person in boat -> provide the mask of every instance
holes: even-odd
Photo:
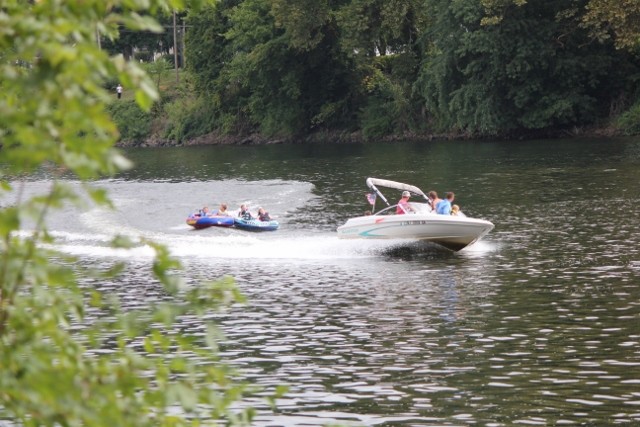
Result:
[[[268,212],[266,212],[264,208],[260,207],[258,210],[258,219],[263,222],[267,222],[272,221]]]
[[[415,212],[415,210],[409,203],[409,199],[411,195],[409,191],[404,191],[400,200],[398,201],[396,209],[396,214],[403,214],[411,212]]]
[[[436,212],[437,214],[446,215],[451,215],[452,205],[453,200],[454,202],[455,196],[453,192],[449,192],[445,194],[445,199],[441,200],[436,206]]]
[[[209,206],[204,206],[203,208],[198,211],[200,217],[206,217],[210,215],[211,213],[208,207]]]
[[[437,192],[435,191],[431,191],[428,193],[428,197],[430,200],[430,204],[433,212],[434,211],[435,212],[436,211],[436,207],[439,202],[443,200],[439,198]]]
[[[460,209],[459,205],[455,204],[453,206],[452,204],[451,215],[456,216],[460,213]]]
[[[229,212],[227,210],[228,207],[226,203],[221,203],[220,207],[219,208],[216,213],[216,215],[221,216],[229,216]]]
[[[242,204],[240,207],[240,210],[237,216],[244,220],[252,220],[253,218],[251,214],[248,209],[247,205],[246,204]]]

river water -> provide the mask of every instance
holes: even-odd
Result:
[[[255,426],[310,426],[331,424],[378,426],[640,425],[640,209],[640,139],[623,139],[347,145],[291,145],[138,149],[125,152],[137,166],[115,178],[95,183],[109,190],[117,210],[89,209],[69,217],[69,211],[50,219],[61,249],[87,263],[108,265],[115,259],[127,259],[129,268],[119,280],[101,286],[120,295],[130,307],[143,306],[159,296],[158,285],[149,279],[150,251],[140,248],[126,254],[110,250],[104,244],[114,232],[151,238],[167,245],[183,264],[188,285],[232,275],[249,302],[218,319],[226,337],[222,346],[223,358],[239,368],[246,380],[269,389],[280,383],[291,387],[275,413],[256,401],[260,409]],[[365,179],[370,176],[411,183],[425,190],[452,191],[465,214],[490,220],[496,228],[482,240],[457,254],[423,245],[337,240],[335,229],[348,218],[367,210]],[[225,201],[233,209],[248,202],[254,212],[262,205],[282,223],[280,231],[258,234],[230,229],[191,230],[184,222],[188,213],[204,205],[215,207]],[[183,331],[199,334],[201,325],[184,320]],[[46,180],[29,183],[36,191]]]

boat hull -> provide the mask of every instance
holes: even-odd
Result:
[[[271,221],[261,221],[257,219],[247,220],[235,218],[234,222],[234,226],[237,228],[249,231],[274,231],[278,229],[279,225],[278,221],[273,220]]]
[[[226,216],[207,216],[203,217],[194,215],[192,215],[187,218],[186,223],[196,229],[202,229],[214,226],[225,227],[229,227],[234,225],[234,218]]]
[[[337,229],[338,237],[346,239],[406,239],[432,242],[454,251],[458,251],[470,245],[491,231],[495,227],[492,223],[485,220],[472,218],[431,214],[408,214],[406,215],[372,215],[353,218]]]

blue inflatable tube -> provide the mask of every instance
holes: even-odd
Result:
[[[273,231],[279,229],[279,224],[276,220],[266,221],[261,221],[257,219],[246,220],[239,218],[234,218],[234,226],[237,228],[249,231]]]
[[[198,214],[192,214],[187,218],[186,223],[196,229],[201,229],[213,226],[229,227],[234,225],[234,218],[227,216],[202,216]]]

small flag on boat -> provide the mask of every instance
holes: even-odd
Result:
[[[376,193],[367,193],[366,196],[368,201],[371,205],[375,205],[376,199]]]

